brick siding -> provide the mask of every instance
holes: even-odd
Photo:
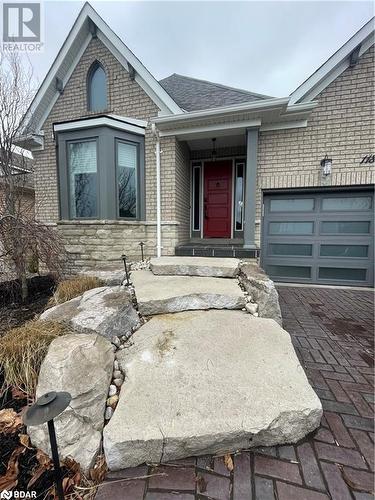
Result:
[[[260,132],[258,155],[257,190],[257,242],[260,243],[261,191],[267,189],[308,187],[371,184],[375,181],[373,164],[359,164],[366,154],[375,154],[374,127],[374,94],[375,90],[374,73],[374,45],[361,58],[355,67],[349,68],[317,96],[318,105],[309,118],[307,128],[264,132]],[[327,179],[322,178],[320,161],[327,155],[333,160],[332,175]]]
[[[317,97],[318,105],[309,118],[308,128],[261,132],[259,139],[257,185],[256,241],[260,244],[260,229],[262,191],[267,189],[369,184],[375,182],[371,163],[359,165],[364,155],[375,153],[373,116],[374,94],[374,48],[372,47],[361,58],[356,66],[349,68]],[[87,72],[94,61],[99,60],[107,72],[109,108],[106,112],[147,120],[157,115],[158,109],[156,105],[130,76],[118,61],[98,39],[92,39],[61,95],[56,102],[43,127],[45,134],[45,149],[35,153],[36,163],[36,195],[37,217],[50,223],[55,221],[77,263],[84,265],[102,265],[115,260],[122,251],[135,258],[139,255],[138,241],[147,242],[146,255],[154,255],[156,246],[156,193],[155,142],[149,125],[145,137],[145,174],[146,220],[142,222],[102,221],[61,224],[59,220],[56,153],[52,132],[52,123],[85,117],[93,113],[87,112],[86,86]],[[176,244],[188,242],[190,235],[190,159],[210,158],[211,151],[189,151],[187,144],[173,137],[161,138],[162,206],[162,233],[163,255],[173,255]],[[333,159],[333,174],[326,180],[321,175],[320,161],[326,154]],[[220,156],[236,156],[245,154],[244,146],[220,149]],[[73,245],[74,235],[81,241],[78,245]],[[103,231],[101,238],[91,231]]]
[[[138,258],[140,253],[138,244],[141,240],[146,242],[146,256],[154,255],[156,246],[156,187],[155,142],[149,125],[146,130],[145,143],[145,181],[146,213],[145,222],[125,223],[121,221],[70,222],[62,225],[59,220],[58,180],[56,156],[56,145],[52,135],[53,123],[96,115],[87,110],[87,74],[93,62],[98,60],[106,70],[108,82],[108,108],[105,112],[139,119],[148,120],[158,114],[158,107],[136,82],[131,79],[127,71],[98,39],[92,39],[67,84],[62,95],[58,98],[43,126],[45,137],[45,147],[43,151],[35,151],[36,167],[36,196],[37,216],[40,220],[56,224],[66,242],[66,246],[77,264],[86,266],[113,263],[124,251],[132,258]],[[176,184],[177,177],[186,188],[186,175],[188,175],[188,161],[183,147],[177,146],[175,138],[163,138],[161,142],[162,202],[162,221],[163,253],[172,255],[179,236],[186,232],[186,222],[187,218],[184,208],[189,215],[189,208],[184,197],[180,200]],[[177,164],[178,176],[174,173]],[[182,229],[178,229],[180,220]]]

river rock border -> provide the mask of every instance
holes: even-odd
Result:
[[[134,286],[131,280],[131,271],[145,269],[149,269],[149,260],[146,261],[133,262],[129,264],[130,270],[130,274],[129,285],[126,285],[123,280],[122,286],[131,294],[133,306],[136,310],[139,317],[139,322],[122,336],[113,336],[111,342],[115,357],[113,364],[113,370],[111,383],[108,390],[104,419],[106,425],[113,415],[119,400],[120,391],[125,379],[125,375],[120,366],[117,357],[118,352],[133,345],[130,339],[135,331],[136,331],[147,321],[140,313],[138,309],[138,305]]]

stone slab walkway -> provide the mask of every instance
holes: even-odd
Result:
[[[100,486],[96,500],[201,500],[209,498],[221,500],[373,500],[374,442],[373,411],[374,398],[373,377],[374,358],[373,349],[374,302],[372,292],[310,288],[279,287],[279,291],[285,329],[291,334],[298,355],[311,383],[322,400],[324,415],[320,429],[311,436],[294,446],[283,446],[258,449],[233,456],[234,469],[230,472],[220,457],[207,457],[186,459],[161,467],[142,466],[109,474],[107,482]],[[123,480],[146,475],[153,475],[146,479]]]
[[[242,309],[245,305],[245,297],[236,279],[226,279],[214,277],[182,276],[157,276],[148,270],[141,270],[132,273],[131,278],[134,285],[137,298],[139,312],[145,316],[185,311],[190,310],[221,309]]]

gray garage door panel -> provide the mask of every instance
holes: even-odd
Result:
[[[373,285],[374,275],[374,219],[373,192],[369,191],[348,192],[289,194],[268,194],[264,196],[264,215],[262,229],[262,265],[270,276],[276,281],[326,284],[366,286]]]

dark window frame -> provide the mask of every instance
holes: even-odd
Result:
[[[127,220],[135,222],[145,219],[145,153],[144,136],[119,130],[108,126],[100,126],[71,131],[62,131],[57,134],[58,168],[60,213],[60,220]],[[68,156],[68,144],[72,142],[83,142],[91,139],[96,140],[97,146],[97,199],[98,207],[97,218],[80,218],[72,216],[70,208],[70,198]],[[137,200],[136,217],[120,217],[118,209],[117,158],[117,141],[129,142],[137,145]]]
[[[121,138],[115,137],[115,168],[116,190],[116,210],[117,218],[123,220],[137,220],[139,213],[140,209],[139,202],[140,191],[139,180],[140,170],[139,166],[140,162],[140,147],[139,142],[128,140]],[[136,217],[124,217],[119,215],[120,211],[120,203],[118,193],[118,182],[119,178],[118,176],[119,172],[118,151],[118,144],[129,144],[136,147],[137,151],[137,156],[136,173],[135,171],[136,179]]]
[[[89,142],[95,142],[96,152],[96,180],[97,178],[96,187],[96,200],[97,212],[99,213],[100,202],[99,183],[98,155],[98,138],[94,136],[95,137],[86,137],[82,139],[76,138],[78,139],[68,140],[67,139],[65,149],[66,161],[67,187],[68,206],[69,216],[70,220],[95,220],[99,217],[95,216],[91,217],[78,217],[72,215],[71,202],[71,197],[74,195],[71,191],[71,187],[70,176],[71,176],[69,156],[69,145],[71,144]]]
[[[109,105],[109,101],[108,96],[109,98],[108,87],[108,76],[106,70],[102,64],[96,59],[91,65],[87,73],[86,88],[87,106],[87,110],[91,112],[103,112],[108,110]],[[105,107],[100,109],[96,109],[92,104],[92,80],[94,75],[98,68],[100,68],[103,70],[105,77]]]

